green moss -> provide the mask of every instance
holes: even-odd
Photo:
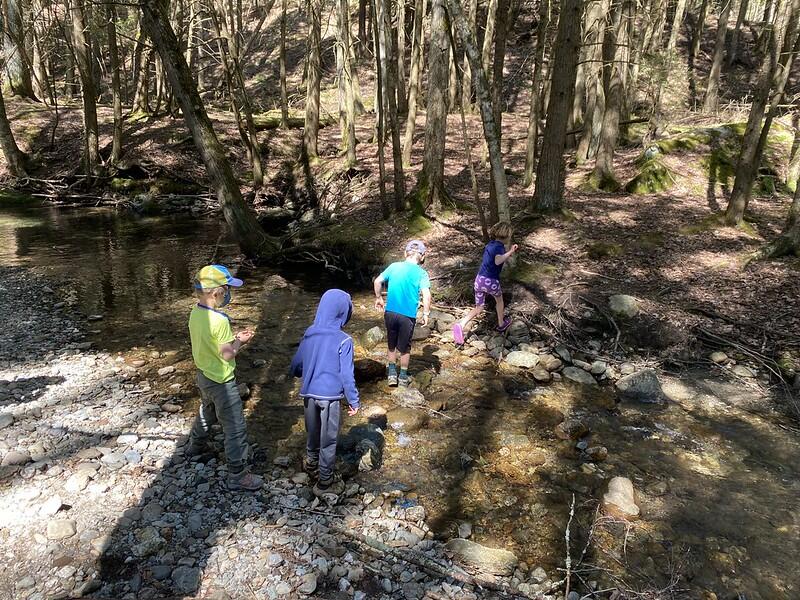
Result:
[[[596,171],[592,171],[584,182],[580,187],[581,191],[588,192],[604,191],[605,192],[617,192],[621,187],[621,185],[615,177],[607,174],[598,175]]]
[[[623,254],[624,250],[623,246],[619,244],[606,242],[597,242],[590,244],[586,247],[586,251],[590,258],[595,259],[600,259],[619,256]]]
[[[654,250],[663,246],[665,238],[664,234],[658,233],[645,233],[633,240],[630,244],[631,247],[646,250]]]
[[[679,229],[679,233],[683,235],[696,235],[705,232],[714,230],[719,228],[725,226],[724,218],[724,214],[712,214],[694,223],[685,226]]]
[[[648,160],[644,161],[640,168],[639,173],[625,185],[625,189],[628,193],[637,194],[650,194],[663,192],[671,188],[675,180],[669,168],[660,160],[655,157]]]
[[[431,229],[432,225],[430,221],[423,215],[412,214],[412,215],[407,222],[407,232],[409,236],[414,236],[425,232]]]
[[[191,182],[164,178],[160,178],[151,182],[149,188],[149,192],[154,195],[166,195],[173,194],[180,195],[197,193],[200,189],[198,185]]]
[[[520,259],[516,265],[509,270],[506,277],[511,281],[527,285],[539,285],[543,280],[550,279],[558,274],[558,268],[554,265],[538,262],[527,262]]]
[[[146,186],[146,182],[130,178],[113,177],[110,182],[111,191],[120,192],[142,191]]]

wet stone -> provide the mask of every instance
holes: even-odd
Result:
[[[558,424],[555,429],[555,433],[558,438],[564,440],[577,440],[589,433],[589,427],[582,421],[578,419],[567,419]]]
[[[563,369],[562,373],[565,378],[573,382],[583,385],[597,386],[597,382],[591,374],[579,367],[571,366]]]
[[[646,403],[659,404],[666,404],[667,398],[663,391],[655,370],[650,368],[646,368],[631,374],[623,377],[616,382],[615,386],[619,395],[622,400]]]
[[[603,506],[606,513],[611,516],[627,520],[635,520],[639,518],[640,514],[640,510],[635,500],[633,483],[627,478],[623,477],[614,477],[609,483],[608,490],[603,497]]]
[[[447,548],[458,560],[487,572],[502,575],[511,575],[518,564],[518,559],[512,552],[501,549],[490,548],[465,539],[457,538],[451,540],[446,544]]]

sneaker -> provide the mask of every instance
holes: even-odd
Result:
[[[306,455],[302,461],[302,470],[308,475],[312,478],[318,478],[319,462],[310,460]]]
[[[239,473],[233,474],[229,474],[227,478],[227,488],[232,491],[236,491],[240,490],[247,491],[256,491],[262,488],[264,484],[263,479],[259,476],[255,475],[246,469]]]
[[[396,370],[391,370],[391,368],[388,372],[387,377],[388,385],[391,387],[398,387],[398,374]]]
[[[411,378],[409,377],[407,373],[401,373],[398,378],[398,383],[400,387],[407,387],[409,386],[411,382]]]
[[[334,473],[328,480],[319,480],[312,490],[313,494],[318,497],[326,494],[341,495],[345,489],[345,485],[339,473]]]
[[[499,332],[502,333],[506,331],[510,325],[511,325],[512,321],[510,317],[505,317],[502,324],[498,325],[499,326],[495,329]]]
[[[457,322],[453,324],[452,330],[455,342],[458,345],[464,345],[465,341],[463,328],[460,323]]]

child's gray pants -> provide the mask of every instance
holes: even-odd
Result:
[[[337,400],[330,401],[311,398],[304,398],[305,416],[305,423],[307,434],[307,458],[310,463],[319,463],[319,480],[329,480],[334,471],[336,456],[336,450],[340,419],[340,410],[341,402]]]
[[[238,473],[243,469],[247,456],[246,428],[244,419],[242,402],[235,379],[221,384],[213,381],[204,376],[202,372],[198,372],[196,379],[201,395],[201,406],[192,428],[190,438],[193,442],[202,444],[208,439],[212,425],[219,422],[224,434],[224,448],[229,472]]]

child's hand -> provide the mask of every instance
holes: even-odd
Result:
[[[518,244],[513,244],[510,250],[511,255],[512,254],[516,252],[519,248]]]
[[[350,416],[354,416],[358,413],[359,409],[358,407],[354,408],[353,407],[349,407],[348,410],[348,415]]]
[[[375,308],[378,310],[383,311],[385,307],[385,302],[382,296],[375,299]]]
[[[253,331],[249,329],[246,329],[236,334],[235,338],[242,344],[246,344],[251,340],[254,335]]]

